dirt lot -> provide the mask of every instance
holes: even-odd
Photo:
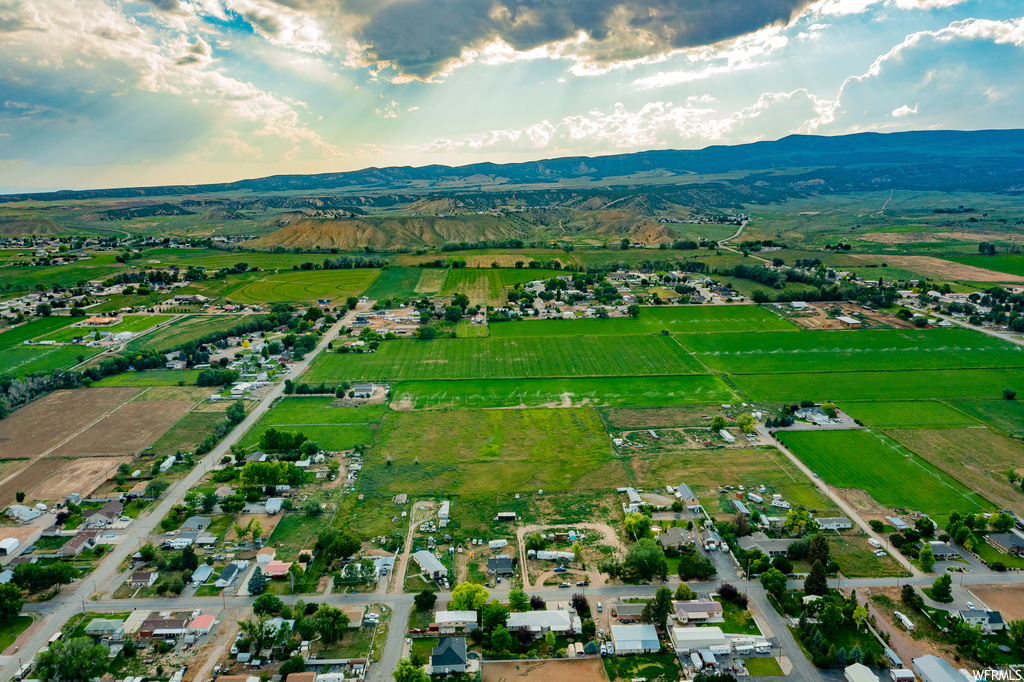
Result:
[[[591,658],[582,660],[556,660],[536,662],[485,662],[482,666],[483,678],[484,682],[510,682],[514,680],[528,680],[532,682],[562,682],[569,679],[575,682],[607,682],[608,678],[600,658]]]
[[[883,258],[891,266],[914,272],[927,277],[939,280],[945,280],[979,282],[996,282],[1017,283],[1024,282],[1022,277],[953,262],[927,256],[919,256],[887,255]],[[872,260],[878,260],[879,256],[859,256],[855,254],[851,257]]]
[[[0,487],[12,478],[29,464],[29,460],[0,460]]]
[[[269,538],[280,521],[283,517],[283,514],[241,514],[228,530],[225,536],[225,543],[236,540],[237,536],[234,530],[234,523],[244,527],[248,524],[250,520],[254,518],[260,523],[262,530],[261,538]]]
[[[1000,611],[1005,622],[1024,619],[1024,586],[997,586],[975,587],[969,590],[992,610]]]
[[[218,614],[216,623],[208,638],[197,649],[190,652],[188,663],[190,668],[184,677],[185,682],[208,680],[215,665],[224,661],[228,657],[230,649],[238,630],[237,625],[238,619],[246,617],[245,609],[224,609]]]
[[[29,497],[41,500],[56,500],[64,497],[73,492],[79,492],[84,498],[114,474],[119,463],[128,459],[123,457],[86,457],[73,460],[69,463],[65,460],[52,460],[48,458],[37,462],[28,471],[39,465],[53,461],[67,465],[51,475],[29,492]]]
[[[6,481],[0,488],[0,507],[5,507],[16,502],[16,492],[23,491],[27,493],[26,503],[32,502],[38,495],[29,491],[42,483],[52,474],[67,464],[67,460],[59,459],[42,459],[21,470],[18,474]]]
[[[41,533],[45,526],[35,523],[27,524],[5,525],[0,526],[0,537],[17,539],[22,547],[34,541]]]
[[[107,417],[78,435],[54,451],[53,456],[70,456],[93,455],[101,456],[135,454],[152,444],[189,411],[194,403],[182,401],[154,401],[136,400],[123,405]]]
[[[138,392],[138,388],[94,388],[92,389],[63,390],[52,393],[20,409],[0,423],[0,458],[29,458],[41,455],[51,450]]]

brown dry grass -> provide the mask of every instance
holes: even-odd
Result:
[[[608,678],[603,663],[599,657],[580,660],[558,660],[522,662],[485,662],[482,666],[483,678],[484,682],[510,682],[514,680],[529,680],[529,682],[562,682],[569,680],[576,682],[607,682]]]
[[[152,444],[179,421],[192,408],[192,403],[181,401],[132,401],[120,407],[109,416],[78,435],[54,451],[53,456],[110,455],[135,454]]]
[[[233,523],[245,527],[253,517],[260,523],[262,531],[261,537],[265,538],[269,538],[284,515],[279,513],[274,515],[262,514],[241,514]],[[225,543],[238,539],[234,529],[234,525],[229,527],[225,537]]]
[[[1024,514],[1024,496],[1010,484],[1004,472],[1011,468],[1021,469],[1024,465],[1024,445],[1019,441],[1005,437],[987,428],[961,428],[957,429],[924,429],[888,430],[889,435],[1003,509],[1009,509],[1019,514]]]
[[[72,461],[58,471],[52,473],[29,493],[32,497],[42,500],[58,500],[73,492],[80,493],[84,498],[116,473],[117,466],[127,459],[122,457],[84,457]],[[53,460],[47,457],[32,466],[36,466],[53,461],[64,464],[67,460]]]
[[[709,405],[698,404],[681,406],[646,408],[607,408],[600,411],[611,428],[624,429],[661,428],[708,425],[710,421],[701,419],[702,415],[712,417],[721,411],[719,404]]]
[[[0,489],[0,507],[5,507],[15,502],[17,492],[26,492],[28,501],[41,496],[29,493],[44,481],[52,474],[67,464],[67,460],[55,459],[41,459],[33,463],[5,482]]]
[[[21,458],[38,456],[58,446],[64,441],[137,393],[137,388],[126,387],[122,388],[99,388],[56,391],[18,410],[0,423],[0,458]]]
[[[1019,283],[1024,282],[1024,277],[994,271],[927,256],[915,256],[887,255],[883,258],[890,266],[914,272],[927,277],[942,281],[996,282]],[[851,254],[852,258],[874,261],[879,260],[879,256]]]

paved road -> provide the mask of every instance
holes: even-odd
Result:
[[[152,532],[156,525],[184,495],[188,490],[196,485],[207,471],[229,452],[230,447],[242,437],[270,407],[274,400],[284,393],[283,381],[272,388],[242,422],[235,427],[226,437],[183,478],[169,488],[165,495],[149,513],[133,522],[121,542],[114,547],[89,577],[79,582],[79,588],[72,593],[58,598],[44,605],[47,609],[35,609],[46,614],[43,622],[34,635],[20,650],[32,655],[45,646],[48,640],[76,611],[90,607],[87,601],[116,589],[114,579],[118,577],[120,564],[138,549]],[[344,322],[340,320],[326,332],[317,347],[293,366],[290,376],[299,376],[313,360],[337,335]],[[11,679],[19,666],[16,655],[0,669],[0,680]],[[192,599],[173,604],[176,609],[191,610]],[[115,606],[122,609],[122,600],[102,606],[103,602],[95,602],[103,611]],[[171,603],[164,600],[161,605],[152,608],[166,609]],[[207,608],[221,606],[219,598]],[[27,610],[36,605],[27,605]]]

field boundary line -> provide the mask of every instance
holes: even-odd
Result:
[[[134,401],[136,397],[148,391],[150,387],[146,387],[139,393],[124,401],[108,412],[102,415],[73,434],[66,439],[37,457],[36,460],[42,459],[46,457],[56,450],[83,433],[129,403]]]

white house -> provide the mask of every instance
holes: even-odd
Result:
[[[172,455],[162,462],[159,468],[161,472],[165,472],[175,464],[176,460],[176,456]]]
[[[534,637],[543,636],[550,630],[558,634],[565,634],[578,631],[581,626],[580,619],[565,610],[545,610],[541,611],[520,612],[508,614],[507,628],[511,632],[530,631]]]
[[[7,510],[7,515],[13,519],[26,523],[42,515],[43,514],[39,510],[18,504],[10,506]]]
[[[421,550],[412,554],[412,558],[431,579],[436,579],[447,576],[449,570],[430,552],[425,550]]]
[[[852,521],[845,517],[839,516],[841,517],[822,517],[814,519],[822,530],[840,530],[852,528]]]

